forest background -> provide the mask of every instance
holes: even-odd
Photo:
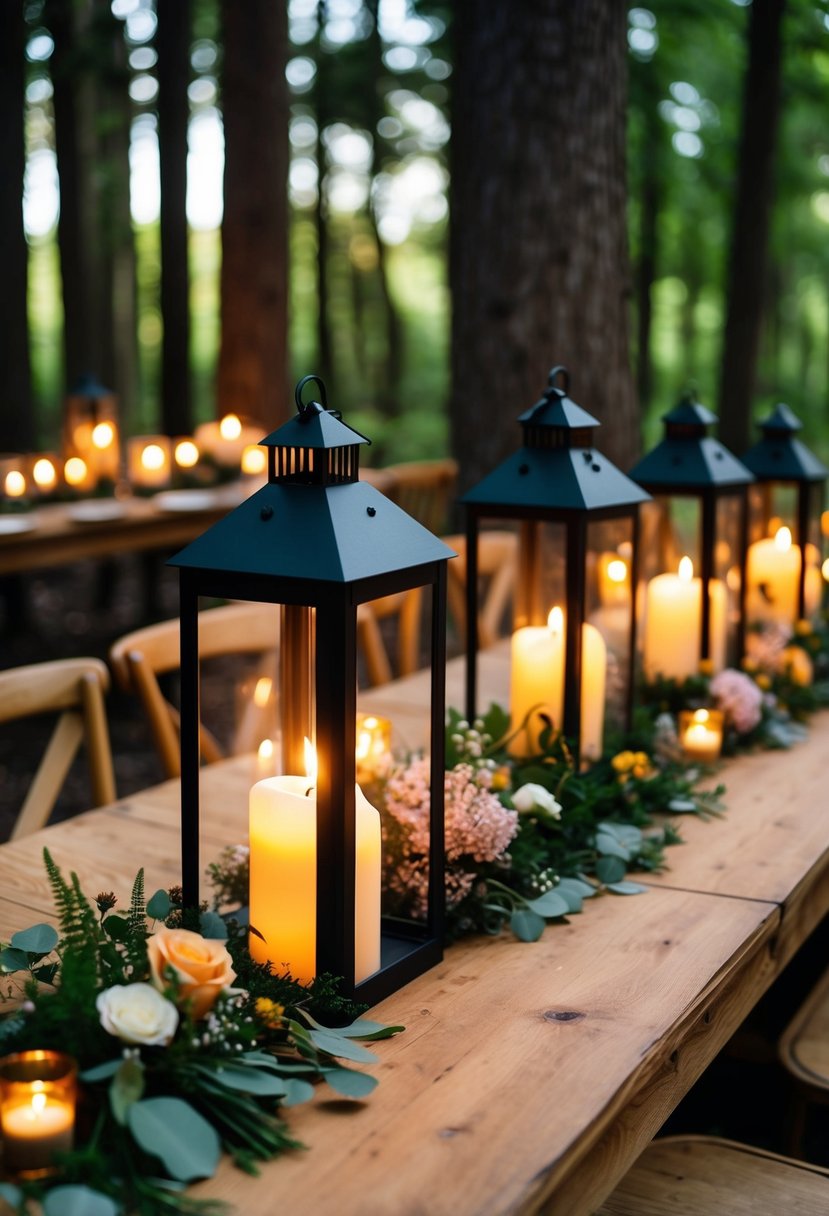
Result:
[[[786,400],[804,421],[804,439],[829,459],[829,4],[821,0],[665,0],[628,8],[617,0],[459,0],[454,5],[405,0],[4,0],[0,5],[0,241],[6,285],[0,304],[0,450],[56,449],[64,395],[89,371],[116,390],[126,432],[185,434],[199,422],[233,409],[271,430],[290,410],[289,384],[310,370],[324,375],[331,404],[372,437],[371,464],[456,453],[467,483],[518,441],[514,418],[538,397],[553,362],[570,365],[573,397],[603,421],[599,444],[623,465],[659,437],[659,418],[689,386],[721,415],[721,436],[739,452],[753,440],[751,418]]]

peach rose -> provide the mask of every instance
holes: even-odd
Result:
[[[235,978],[230,955],[222,941],[204,938],[199,934],[190,930],[161,928],[148,938],[147,943],[152,983],[162,992],[167,986],[166,972],[168,968],[173,971],[178,982],[178,992],[181,1000],[189,1000],[192,1016],[199,1020],[209,1011],[222,989],[229,987]]]

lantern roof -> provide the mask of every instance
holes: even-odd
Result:
[[[101,399],[113,396],[113,390],[103,385],[94,374],[88,373],[81,376],[71,388],[68,395],[72,397],[81,397],[89,399]]]
[[[454,557],[451,549],[374,487],[358,480],[358,444],[371,442],[341,421],[339,415],[325,409],[324,385],[314,377],[305,377],[296,388],[300,414],[262,441],[270,449],[269,482],[173,557],[168,564],[191,569],[333,583],[347,583]],[[312,378],[322,387],[323,403],[301,404],[301,389]]]
[[[523,429],[523,446],[499,465],[463,496],[461,503],[482,507],[510,507],[535,511],[586,512],[628,507],[647,500],[651,497],[592,446],[592,431],[599,421],[569,398],[569,375],[564,367],[552,368],[546,393],[537,403],[518,417]],[[555,381],[561,375],[565,387],[557,388]]]
[[[707,427],[718,420],[714,414],[689,394],[664,416],[665,438],[632,467],[629,474],[637,483],[653,492],[700,492],[744,485],[754,481],[752,473],[718,440],[707,434]]]
[[[809,448],[796,438],[796,431],[801,429],[802,423],[787,404],[779,403],[767,418],[758,423],[763,436],[743,457],[743,461],[759,481],[777,480],[797,482],[823,481],[829,474],[829,470]]]

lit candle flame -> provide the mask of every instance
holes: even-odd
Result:
[[[693,577],[693,564],[691,560],[688,556],[684,556],[679,562],[678,571],[679,578],[684,582],[690,582]]]
[[[142,450],[141,457],[141,464],[143,468],[149,471],[155,471],[164,468],[165,456],[163,449],[157,444],[149,444]]]
[[[693,715],[693,721],[697,723],[707,723],[709,719],[709,711],[706,709],[697,709]]]
[[[79,485],[85,480],[88,472],[86,463],[81,457],[70,457],[66,462],[64,468],[64,476],[67,484],[74,486]]]
[[[792,540],[791,530],[787,527],[783,526],[778,529],[774,538],[774,544],[776,549],[780,552],[786,552],[791,548]]]
[[[174,457],[178,466],[182,468],[192,468],[198,463],[199,457],[199,450],[196,444],[190,440],[182,440],[176,446],[174,452]]]
[[[562,609],[558,606],[554,606],[550,611],[547,622],[548,629],[553,633],[557,634],[563,631],[564,618]]]
[[[91,438],[93,446],[100,450],[104,450],[110,446],[113,442],[115,437],[115,429],[111,422],[100,422],[93,428]]]
[[[829,557],[823,563],[821,568],[823,577],[829,583]]]
[[[256,475],[261,474],[265,470],[267,459],[265,451],[258,445],[250,445],[244,448],[241,459],[241,469],[243,473],[250,475]]]
[[[242,426],[239,418],[234,414],[229,414],[222,418],[219,424],[219,429],[222,439],[227,440],[233,440],[238,439],[241,434]]]
[[[317,777],[317,760],[316,749],[307,736],[304,739],[304,751],[306,772],[309,782],[312,788],[316,783]]]
[[[270,739],[264,739],[260,744],[258,750],[258,756],[261,761],[269,761],[272,759],[274,751],[274,742]]]
[[[267,706],[271,693],[273,683],[271,677],[263,676],[258,679],[255,686],[253,697],[254,703],[257,708],[262,709]]]
[[[627,567],[624,561],[620,559],[614,559],[609,562],[607,566],[607,576],[613,582],[618,583],[622,583],[626,580],[627,574]]]
[[[31,1106],[34,1113],[39,1114],[44,1111],[47,1103],[47,1095],[42,1092],[37,1092],[33,1094],[31,1101]]]
[[[26,480],[22,472],[18,470],[12,470],[6,476],[4,484],[5,492],[8,497],[15,498],[23,496],[26,490]]]
[[[48,489],[54,486],[57,477],[54,464],[48,458],[42,457],[36,461],[33,467],[32,474],[34,480],[41,489]]]

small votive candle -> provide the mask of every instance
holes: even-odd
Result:
[[[702,708],[694,711],[681,711],[679,717],[679,740],[687,759],[710,763],[717,761],[721,754],[723,730],[723,713],[718,710]]]
[[[388,770],[391,759],[391,746],[392,724],[388,719],[358,712],[356,718],[356,744],[355,748],[356,776],[358,784],[365,785],[385,775]]]
[[[73,1058],[65,1054],[49,1050],[30,1050],[0,1058],[0,1138],[2,1142],[4,1171],[10,1175],[28,1178],[44,1177],[56,1170],[55,1155],[72,1149],[75,1120],[77,1065]]]
[[[128,440],[128,469],[129,479],[133,486],[145,489],[166,487],[169,483],[171,474],[171,443],[167,436],[140,436]]]

